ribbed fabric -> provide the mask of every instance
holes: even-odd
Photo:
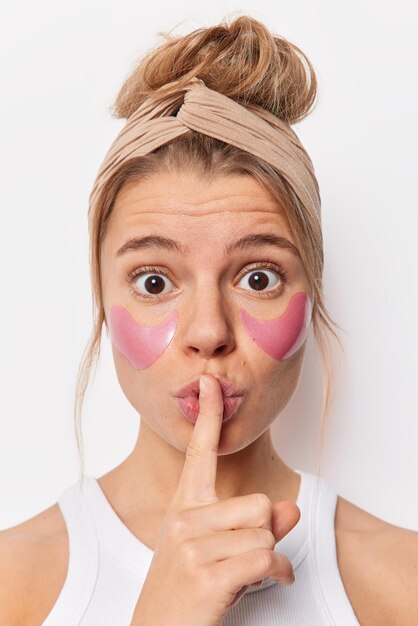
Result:
[[[129,626],[139,595],[153,556],[153,551],[132,534],[115,513],[96,479],[87,475],[83,491],[78,482],[67,488],[60,497],[58,502],[66,523],[69,537],[69,562],[66,580],[58,599],[42,626]],[[283,586],[267,578],[259,589],[249,589],[237,604],[230,608],[221,626],[354,626],[359,624],[345,591],[340,575],[337,562],[334,522],[337,494],[322,477],[296,469],[302,478],[296,503],[302,512],[298,524],[276,545],[276,550],[290,559],[294,569],[296,582],[290,586]]]

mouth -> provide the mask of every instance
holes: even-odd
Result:
[[[199,377],[177,391],[175,398],[177,405],[184,417],[193,423],[195,423],[199,414],[200,407],[199,402]],[[229,420],[238,409],[243,399],[243,393],[236,387],[234,383],[226,378],[219,375],[215,375],[219,382],[222,390],[224,407],[223,414],[223,422]]]
[[[176,403],[181,412],[187,419],[193,423],[195,423],[198,417],[200,409],[199,400],[198,396],[188,396],[186,397],[176,397]],[[241,396],[234,396],[230,397],[224,397],[223,422],[229,420],[238,409],[242,401],[243,397]]]
[[[224,397],[229,397],[242,396],[244,391],[239,390],[233,382],[226,378],[222,376],[218,375],[213,375],[218,381],[221,387],[222,391]],[[198,377],[179,389],[175,394],[176,397],[181,397],[198,396],[200,391],[200,386],[199,377]]]

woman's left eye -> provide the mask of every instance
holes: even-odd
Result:
[[[240,283],[243,283],[249,286],[253,290],[260,292],[268,290],[268,291],[273,290],[282,279],[283,278],[277,270],[275,271],[264,269],[257,269],[249,272],[236,284],[244,289],[247,288]]]

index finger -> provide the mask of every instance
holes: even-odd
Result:
[[[203,374],[200,378],[199,407],[199,414],[188,445],[185,462],[176,493],[173,499],[179,504],[187,502],[195,505],[199,503],[206,504],[218,501],[216,491],[217,454],[223,419],[223,395],[221,387],[218,381],[215,377]]]

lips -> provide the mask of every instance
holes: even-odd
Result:
[[[186,418],[193,423],[195,423],[199,414],[200,407],[199,404],[199,377],[177,391],[176,396],[176,402],[179,409]],[[242,401],[242,392],[239,391],[233,382],[219,375],[215,375],[219,382],[222,390],[224,407],[223,416],[223,421],[228,420],[238,409]]]
[[[243,396],[242,392],[238,390],[234,383],[228,379],[219,375],[215,375],[220,384],[224,398],[225,397]],[[197,378],[177,391],[176,396],[182,398],[190,396],[198,396],[200,391],[200,387],[199,378]]]
[[[199,398],[193,395],[194,396],[180,397],[176,397],[176,403],[181,412],[187,419],[193,423],[195,423],[198,417],[200,409]],[[243,398],[242,396],[236,396],[232,397],[224,397],[224,401],[223,420],[224,422],[231,418],[234,413],[238,410]]]

